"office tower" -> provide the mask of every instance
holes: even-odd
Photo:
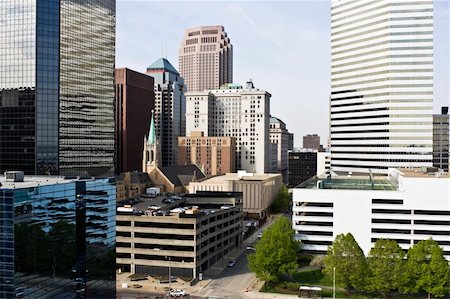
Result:
[[[303,148],[308,149],[312,149],[319,150],[321,149],[320,140],[320,136],[319,136],[316,134],[309,134],[305,136],[303,136]]]
[[[233,82],[233,47],[227,34],[223,26],[203,26],[201,27],[191,28],[186,30],[184,38],[179,51],[179,67],[181,75],[185,80],[188,91],[200,91],[214,89],[219,89],[222,84]]]
[[[292,188],[297,186],[307,180],[317,175],[323,175],[329,173],[331,162],[331,154],[328,152],[320,152],[316,150],[310,149],[299,149],[301,150],[291,151],[288,154],[289,163],[288,166],[288,186]]]
[[[25,0],[23,1],[1,1],[0,9],[0,86],[0,171],[13,170],[23,170],[27,174],[50,174],[108,176],[114,174],[114,78],[115,48],[115,0],[102,0],[98,1],[86,0],[73,1],[69,0]]]
[[[441,114],[433,115],[433,166],[448,172],[449,170],[449,122],[448,107],[441,107]]]
[[[269,126],[270,112],[270,100],[271,94],[266,91],[255,88],[253,82],[247,82],[245,88],[240,85],[234,84],[228,84],[223,86],[218,90],[210,90],[199,92],[188,92],[186,95],[186,130],[188,134],[193,131],[203,131],[206,136],[218,136],[233,137],[237,138],[236,151],[236,169],[256,173],[265,173],[270,171],[270,165],[271,161],[270,152]]]
[[[161,162],[159,166],[167,166],[176,165],[177,161],[178,141],[178,136],[185,136],[185,114],[186,110],[185,87],[184,80],[177,71],[166,58],[160,58],[147,68],[147,74],[154,78],[155,106],[155,123],[156,137],[160,145]]]
[[[280,119],[272,116],[270,117],[269,134],[270,142],[276,146],[276,154],[275,158],[276,164],[275,172],[282,174],[284,183],[287,182],[288,157],[288,150],[290,139],[290,134],[286,128],[286,124]]]
[[[116,95],[116,172],[118,173],[141,170],[143,141],[147,131],[152,109],[154,109],[154,79],[148,75],[142,74],[126,68],[115,69]]]
[[[115,298],[115,240],[116,192],[114,179],[71,179],[55,176],[24,176],[22,172],[7,172],[0,179],[0,208],[2,220],[0,224],[0,243],[2,248],[0,254],[0,298]]]
[[[235,172],[235,163],[236,141],[236,137],[216,137],[204,136],[204,132],[191,132],[189,137],[178,137],[178,165],[183,165],[194,164],[201,168],[207,177],[228,173]]]
[[[289,133],[288,144],[288,150],[293,150],[294,148],[294,133]]]
[[[387,174],[388,167],[411,167],[432,166],[432,113],[433,91],[433,0],[407,2],[400,0],[366,1],[334,0],[332,4],[331,15],[331,73],[330,126],[332,161],[332,171],[341,172]]]

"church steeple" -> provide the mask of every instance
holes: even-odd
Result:
[[[158,165],[159,159],[159,143],[156,137],[155,127],[154,114],[154,110],[152,110],[152,114],[148,136],[146,140],[144,139],[143,162],[143,172],[149,173],[150,169],[151,168]]]
[[[148,137],[148,145],[154,145],[156,142],[154,118],[154,110],[152,110],[152,113],[150,127]]]

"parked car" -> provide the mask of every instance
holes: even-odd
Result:
[[[20,298],[24,296],[25,296],[25,291],[24,287],[17,287],[15,290],[15,296],[16,298]]]
[[[256,249],[255,248],[251,246],[247,246],[246,249],[247,250],[252,251],[256,251]]]
[[[236,263],[236,261],[234,260],[230,260],[227,265],[229,267],[234,267]]]
[[[185,296],[185,294],[186,294],[184,290],[178,289],[171,289],[169,293],[171,295],[169,296],[176,297]]]

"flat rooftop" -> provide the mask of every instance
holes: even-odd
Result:
[[[428,173],[422,169],[412,169],[398,168],[400,169],[396,169],[402,173],[404,177],[426,178],[444,178],[450,179],[450,173],[446,172],[440,174],[435,172],[428,172]]]
[[[227,174],[212,177],[201,181],[199,182],[204,183],[218,183],[224,181],[236,180],[249,181],[262,181],[276,177],[281,176],[281,174],[268,173],[266,174],[245,174],[240,178],[238,173],[225,173]]]
[[[122,207],[125,205],[129,205],[135,209],[135,214],[145,217],[146,216],[178,217],[185,212],[171,212],[170,211],[178,208],[182,208],[188,210],[193,207],[195,207],[198,213],[190,216],[191,217],[197,217],[206,214],[214,213],[223,210],[222,206],[232,208],[241,201],[235,202],[234,198],[242,196],[241,192],[217,192],[218,194],[212,194],[208,191],[203,194],[187,194],[183,196],[166,196],[160,195],[155,198],[145,197],[147,196],[138,196],[130,204],[130,200],[125,200],[117,203],[117,207]],[[166,214],[157,216],[156,211],[165,211]],[[172,201],[168,203],[167,199],[172,199]],[[127,215],[127,213],[119,213],[122,215]]]
[[[1,183],[0,189],[12,189],[29,188],[38,186],[49,185],[69,183],[74,181],[78,179],[74,178],[67,179],[63,176],[31,176],[25,175],[23,182],[17,182],[6,180],[5,175],[0,175],[0,185]]]
[[[366,190],[397,191],[397,185],[392,182],[386,177],[374,177],[373,180],[368,176],[366,177],[361,176],[356,177],[356,176],[349,177],[341,176],[335,177],[314,177],[302,183],[295,188],[314,189],[321,189],[362,190]]]

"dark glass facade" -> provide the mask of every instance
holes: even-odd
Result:
[[[48,174],[110,176],[114,174],[114,76],[115,42],[115,0],[13,0],[0,2],[0,148],[0,172],[7,170],[21,170],[28,174]]]
[[[317,171],[317,152],[289,152],[288,157],[288,177],[289,187],[293,188],[312,177],[316,175]]]
[[[11,184],[2,182],[5,187],[0,189],[0,298],[13,298],[22,291],[27,298],[115,298],[115,223],[116,193],[114,180],[108,179],[86,180],[63,180],[62,178],[46,177],[35,180],[35,183],[14,183],[14,189]]]

